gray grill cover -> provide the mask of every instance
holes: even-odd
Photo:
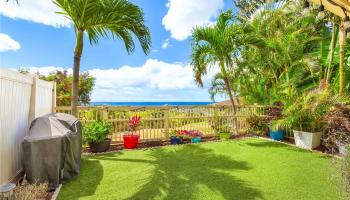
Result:
[[[30,183],[37,183],[48,182],[50,188],[58,187],[59,184],[71,179],[79,173],[82,147],[82,143],[81,124],[74,116],[60,113],[53,113],[35,119],[31,124],[28,136],[24,138],[23,146],[24,158],[24,168],[27,178]]]

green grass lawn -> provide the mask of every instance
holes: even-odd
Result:
[[[333,169],[332,159],[323,155],[302,150],[282,144],[258,139],[243,139],[221,142],[212,142],[208,143],[173,146],[142,150],[122,151],[118,153],[84,157],[81,166],[81,174],[70,182],[64,185],[59,195],[59,199],[65,199],[69,200],[82,199],[100,200],[107,199],[126,199],[130,200],[165,199],[184,200],[188,199],[213,200],[219,199],[236,200],[265,199],[288,200],[313,199],[332,200],[339,199],[339,195]]]

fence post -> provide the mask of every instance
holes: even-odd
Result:
[[[37,114],[37,98],[38,84],[38,80],[39,80],[37,76],[32,76],[33,80],[33,82],[31,92],[31,97],[30,104],[29,117],[28,122],[29,120],[29,124],[36,118]]]
[[[105,107],[102,112],[102,120],[103,120],[107,121],[108,119],[108,107]]]
[[[166,104],[164,111],[164,125],[165,139],[169,137],[169,108]]]
[[[52,93],[52,111],[53,113],[56,112],[56,82],[52,82],[53,86]]]

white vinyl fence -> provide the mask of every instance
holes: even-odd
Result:
[[[56,105],[55,104],[55,83],[40,80],[36,77],[31,75],[24,75],[12,70],[0,68],[0,184],[8,182],[12,180],[18,176],[22,170],[22,148],[21,144],[28,131],[30,123],[34,118],[54,111]]]

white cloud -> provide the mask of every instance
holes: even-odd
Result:
[[[72,74],[72,72],[73,72],[71,68],[67,68],[51,66],[46,66],[48,67],[23,67],[23,69],[25,69],[29,71],[31,73],[35,74],[39,73],[46,76],[47,75],[52,72],[58,71],[62,71],[67,70],[68,74]]]
[[[0,52],[11,51],[15,51],[20,49],[21,47],[19,43],[13,39],[8,35],[3,33],[0,33]]]
[[[167,49],[169,47],[170,43],[170,39],[168,38],[163,42],[162,47],[162,49]]]
[[[207,25],[213,23],[213,19],[215,19],[219,13],[219,12],[224,6],[224,0],[212,0],[208,1],[198,0],[168,0],[167,6],[169,10],[163,19],[162,22],[166,30],[171,32],[171,37],[177,40],[181,41],[186,39],[191,33],[191,31],[194,27],[199,26]]]
[[[7,2],[2,0],[0,3],[0,14],[13,19],[21,19],[34,22],[52,26],[55,27],[69,27],[71,22],[66,18],[59,14],[54,13],[60,10],[51,0],[18,0],[18,4],[14,1]]]
[[[96,102],[101,101],[105,102],[108,101],[209,101],[208,87],[198,88],[194,81],[192,68],[190,65],[181,63],[169,63],[154,59],[148,59],[142,66],[136,67],[125,66],[118,68],[103,69],[97,68],[88,70],[90,74],[96,78],[96,84],[92,96],[92,101]],[[43,74],[47,74],[52,71],[57,70],[64,70],[60,67],[49,66],[40,68],[34,67],[30,67],[29,70],[34,73],[39,72]],[[214,68],[203,79],[205,86],[209,86],[210,81],[214,74],[218,72],[219,68]],[[69,73],[72,73],[71,69],[67,69]]]

